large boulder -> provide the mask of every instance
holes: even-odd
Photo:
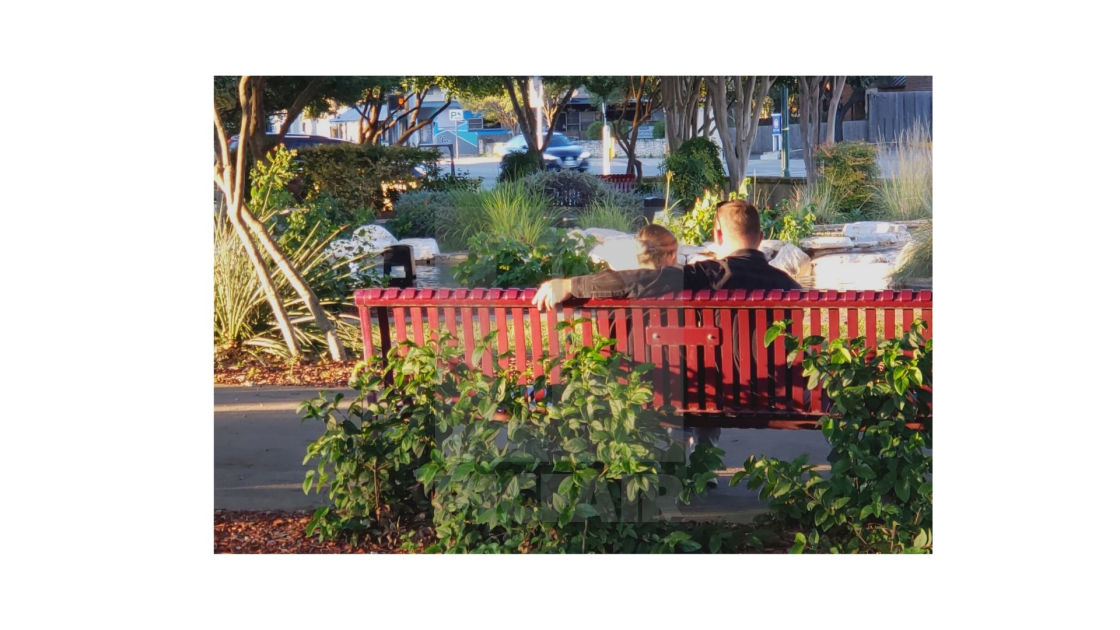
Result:
[[[351,236],[350,240],[366,250],[379,250],[399,242],[390,232],[380,225],[371,224],[358,227]]]
[[[888,222],[874,221],[845,224],[843,231],[843,236],[850,238],[856,247],[882,247],[900,244],[911,240],[910,233],[905,226]]]
[[[851,238],[845,236],[835,237],[827,236],[803,238],[799,244],[801,249],[810,253],[828,250],[846,249],[850,249],[855,245]]]
[[[774,239],[764,239],[761,243],[758,249],[764,253],[768,261],[772,261],[782,248],[786,245],[785,241]]]
[[[891,276],[895,269],[894,262],[898,252],[881,252],[879,253],[844,253],[823,255],[812,259],[812,264],[815,288],[820,289],[851,290],[884,290],[889,287]]]
[[[612,270],[638,269],[639,265],[637,258],[639,248],[635,235],[623,235],[605,240],[594,246],[588,254],[594,262],[605,262]]]
[[[780,269],[792,276],[797,276],[807,273],[811,268],[812,261],[808,255],[793,244],[785,244],[778,252],[769,263],[773,267]]]
[[[440,254],[439,248],[436,240],[432,238],[406,238],[398,241],[397,244],[411,246],[413,259],[417,261],[428,261],[434,258]]]
[[[589,235],[595,238],[596,242],[602,244],[610,240],[627,237],[633,238],[633,235],[621,231],[603,228],[575,228],[568,231],[574,234],[585,235]]]

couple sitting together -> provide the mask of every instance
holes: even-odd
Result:
[[[752,204],[738,199],[717,204],[709,258],[681,266],[677,265],[677,239],[670,231],[659,225],[647,225],[638,232],[637,238],[640,248],[638,255],[639,269],[618,271],[608,270],[593,274],[543,282],[532,302],[539,309],[551,309],[568,298],[628,298],[649,297],[686,290],[783,289],[801,289],[800,285],[786,273],[770,265],[758,247],[763,239],[758,211]]]

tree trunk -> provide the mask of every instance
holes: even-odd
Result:
[[[261,256],[249,235],[241,218],[244,205],[243,192],[246,156],[248,151],[247,142],[239,142],[235,164],[231,164],[226,137],[216,107],[214,113],[214,124],[218,135],[219,161],[216,166],[215,181],[221,189],[227,205],[227,216],[242,243],[244,249],[254,269],[274,316],[290,355],[295,358],[300,357],[300,349],[289,318],[280,300],[278,292]],[[251,116],[243,105],[240,138],[245,139]],[[239,87],[243,93],[248,77],[243,77]]]
[[[829,103],[828,126],[825,143],[827,145],[833,145],[836,141],[836,132],[837,128],[841,123],[837,119],[837,114],[846,78],[846,76],[835,76],[831,77],[831,86],[832,86]]]
[[[823,77],[817,76],[798,76],[800,92],[800,122],[803,150],[803,155],[806,171],[806,179],[808,184],[813,184],[817,178],[815,158],[815,152],[819,139],[820,117],[820,89]]]
[[[270,138],[267,134],[266,116],[263,110],[263,91],[266,77],[250,77],[248,88],[250,92],[249,109],[251,110],[249,124],[249,139],[254,161],[262,161],[269,151],[276,147],[289,131],[291,126],[324,82],[323,76],[312,79],[296,97],[285,112],[285,118],[276,134]],[[244,100],[241,105],[243,112],[246,107]]]
[[[713,108],[716,129],[719,134],[728,171],[728,190],[735,190],[746,175],[751,146],[757,133],[762,101],[773,82],[774,77],[734,77],[715,76],[707,78],[708,96]],[[727,90],[730,85],[736,96],[734,102],[729,102]],[[729,120],[735,122],[735,131],[731,132]]]
[[[528,79],[522,78],[503,77],[502,81],[509,95],[514,112],[517,117],[519,129],[525,140],[529,152],[536,155],[539,163],[543,169],[543,159],[541,155],[540,148],[536,146],[536,124],[535,117],[531,115],[531,110],[529,106],[528,85]],[[520,102],[518,99],[519,90],[522,98]]]
[[[702,77],[686,77],[670,76],[661,78],[662,103],[666,116],[666,139],[670,153],[677,151],[682,143],[697,136],[698,128],[697,116],[702,84]]]

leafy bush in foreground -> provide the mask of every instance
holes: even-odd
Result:
[[[653,392],[641,376],[650,365],[624,371],[625,355],[603,353],[612,341],[597,336],[591,347],[569,348],[569,358],[561,361],[562,385],[538,376],[528,388],[517,383],[521,374],[511,367],[489,378],[476,368],[496,332],[468,358],[446,332],[422,346],[406,343],[405,352],[359,366],[351,383],[359,395],[346,411],[340,410],[341,395],[304,402],[304,416],[324,423],[325,434],[309,446],[306,461],[319,460],[304,482],[304,492],[329,485],[332,506],[318,509],[308,527],[308,534],[407,538],[396,527],[400,516],[431,510],[437,540],[430,552],[653,552],[696,551],[703,547],[689,534],[657,519],[661,509],[701,494],[721,462],[719,450],[703,445],[686,459],[682,445],[668,441],[660,422],[672,409],[646,409]],[[560,333],[570,341],[575,322],[562,323]],[[707,549],[716,550],[727,535],[716,533]],[[555,360],[544,361],[544,374],[549,374]]]
[[[798,531],[792,551],[922,553],[932,550],[932,341],[921,337],[922,323],[918,322],[900,338],[881,341],[873,352],[864,346],[864,339],[826,341],[818,335],[799,340],[785,333],[789,320],[777,322],[766,333],[767,344],[782,336],[791,362],[798,353],[804,353],[804,370],[810,389],[821,386],[833,402],[832,412],[822,420],[822,430],[831,447],[828,459],[832,471],[827,479],[806,464],[807,455],[790,462],[764,457],[750,457],[731,481],[733,486],[746,478],[750,488],[761,488],[760,494],[777,517],[793,523]]]

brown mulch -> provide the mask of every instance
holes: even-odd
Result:
[[[312,364],[278,364],[262,365],[258,363],[241,361],[224,363],[216,362],[214,366],[214,385],[260,386],[265,385],[332,387],[346,387],[350,376],[358,361],[351,360],[343,362],[323,362]]]
[[[343,540],[328,540],[320,542],[317,537],[307,537],[305,533],[312,511],[237,511],[215,510],[214,525],[214,554],[394,554],[405,553],[399,547],[381,544],[370,540],[363,541],[356,545]]]

